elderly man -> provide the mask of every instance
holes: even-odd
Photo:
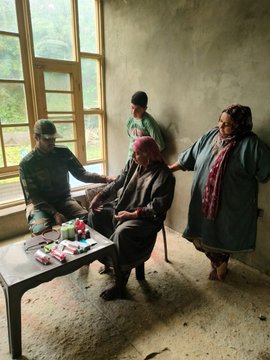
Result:
[[[69,172],[77,179],[86,183],[106,183],[110,182],[111,178],[94,173],[87,172],[82,165],[74,155],[67,147],[61,146],[55,146],[55,142],[56,138],[61,137],[57,132],[55,125],[50,121],[46,119],[41,119],[36,122],[34,128],[34,137],[36,141],[36,147],[27,155],[26,155],[19,165],[20,179],[26,203],[26,215],[30,230],[34,234],[40,234],[45,230],[50,228],[55,224],[61,225],[65,221],[75,218],[87,219],[88,211],[81,206],[76,200],[71,197],[69,181]]]

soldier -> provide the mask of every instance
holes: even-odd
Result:
[[[93,173],[87,172],[79,161],[67,147],[63,146],[55,146],[55,139],[61,137],[57,132],[55,125],[50,121],[46,119],[41,119],[36,122],[34,126],[34,137],[36,141],[36,145],[34,149],[22,159],[19,165],[20,179],[26,203],[26,215],[30,231],[36,235],[40,234],[45,230],[50,228],[55,224],[61,225],[62,223],[74,218],[87,219],[88,211],[81,206],[76,200],[71,197],[69,178],[69,172],[77,179],[86,183],[109,183],[113,178]]]

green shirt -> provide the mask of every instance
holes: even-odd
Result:
[[[137,137],[146,136],[151,136],[155,140],[159,147],[160,151],[163,151],[165,147],[164,139],[158,124],[154,119],[149,113],[145,112],[143,119],[136,119],[132,116],[129,117],[127,121],[127,131],[129,138],[129,144],[128,159],[131,158],[133,151],[133,145],[134,141]]]

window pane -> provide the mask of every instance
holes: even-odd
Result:
[[[12,32],[17,33],[18,32],[16,15],[15,0],[0,0],[0,30],[3,31]]]
[[[0,83],[0,116],[1,124],[7,124],[26,123],[28,122],[27,117],[24,86],[23,84],[9,83]]]
[[[62,141],[67,140],[74,140],[75,136],[74,135],[74,124],[72,123],[58,123],[60,124],[55,123],[56,129],[57,127],[57,132],[63,137],[56,140]]]
[[[75,155],[75,146],[74,142],[69,142],[67,143],[61,143],[61,147],[63,145],[69,148],[71,152]]]
[[[64,91],[69,91],[71,90],[70,85],[70,75],[66,73],[52,72],[44,72],[45,85],[45,89],[47,90]]]
[[[93,173],[97,173],[101,175],[103,174],[103,168],[102,164],[91,164],[83,167],[88,171]],[[70,182],[71,188],[82,186],[87,186],[87,183],[82,182],[78,180],[75,178],[70,174]]]
[[[80,47],[80,52],[96,53],[98,52],[97,45],[96,21],[95,0],[78,0],[79,20],[79,25]]]
[[[72,111],[72,101],[71,94],[50,93],[46,93],[47,111],[51,112],[58,111]]]
[[[5,127],[7,128],[2,128],[6,158],[7,162],[7,166],[11,166],[18,165],[22,158],[31,150],[29,127]]]
[[[14,201],[23,199],[23,194],[18,176],[17,178],[12,178],[8,179],[0,180],[0,204],[2,204],[6,202]]]
[[[72,23],[71,0],[30,0],[31,17],[33,34],[35,56],[45,58],[67,60],[73,60],[73,40]]]
[[[85,129],[86,154],[86,157],[87,161],[99,159],[103,158],[102,157],[101,141],[100,124],[100,117],[97,115],[85,115],[84,119]]]
[[[23,80],[23,76],[21,62],[21,57],[19,39],[16,37],[4,35],[0,35],[0,79],[19,80]]]
[[[98,83],[98,66],[99,64],[97,60],[83,59],[81,59],[82,71],[82,81],[83,99],[83,103],[84,109],[97,108],[101,107],[100,106],[98,96],[98,90],[100,87],[100,83]]]

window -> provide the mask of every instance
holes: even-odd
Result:
[[[33,132],[33,125],[39,118],[48,118],[54,122],[59,133],[63,136],[57,143],[67,145],[89,171],[106,172],[104,133],[103,69],[102,38],[101,29],[100,0],[0,0],[0,167],[0,207],[7,206],[23,199],[18,176],[18,165],[22,158],[34,147]],[[72,179],[71,184],[75,187],[82,185]]]

